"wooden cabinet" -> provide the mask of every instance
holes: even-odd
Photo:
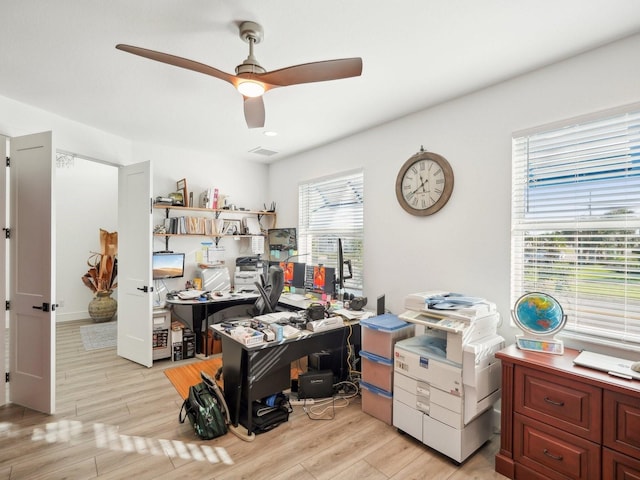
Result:
[[[566,348],[564,356],[519,350],[513,345],[495,354],[502,364],[501,448],[495,459],[495,470],[510,478],[565,480],[570,479],[640,480],[640,382],[611,377],[605,373],[574,365],[573,360],[579,352]]]

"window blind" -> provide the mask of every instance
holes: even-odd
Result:
[[[345,288],[353,293],[361,293],[363,289],[363,268],[364,204],[363,171],[356,171],[326,178],[313,180],[299,185],[299,203],[298,248],[300,254],[307,264],[320,264],[338,269],[338,238],[342,239],[344,259],[352,262],[353,278],[345,281]],[[344,273],[348,273],[346,266]]]
[[[551,130],[513,138],[511,264],[511,305],[524,293],[538,291],[550,294],[560,302],[567,317],[566,331],[618,345],[627,343],[629,348],[640,348],[640,109],[582,122]]]

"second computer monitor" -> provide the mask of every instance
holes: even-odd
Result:
[[[326,267],[322,265],[307,265],[307,285],[311,285],[311,289],[314,293],[325,294],[328,296],[333,296],[335,289],[335,268],[330,267]]]
[[[303,289],[305,286],[305,275],[306,265],[305,263],[291,262],[271,262],[274,264],[278,264],[283,268],[285,285],[288,286]]]

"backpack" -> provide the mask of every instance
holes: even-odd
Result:
[[[198,437],[204,440],[212,439],[223,435],[227,433],[227,426],[221,405],[218,399],[208,386],[206,382],[204,381],[190,387],[188,396],[183,403],[179,415],[179,419],[180,423],[184,423],[187,417]]]

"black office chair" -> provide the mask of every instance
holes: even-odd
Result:
[[[257,282],[255,284],[260,294],[254,304],[250,305],[239,305],[228,307],[216,312],[212,316],[212,323],[218,323],[246,318],[252,318],[259,315],[276,311],[276,307],[284,287],[284,270],[279,266],[274,265],[269,268],[269,273],[265,286]]]

